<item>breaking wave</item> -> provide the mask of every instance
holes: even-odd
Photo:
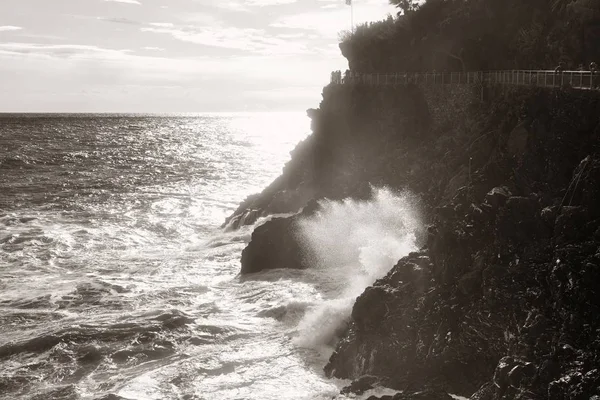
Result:
[[[300,222],[300,237],[314,268],[313,272],[318,278],[320,292],[324,294],[323,301],[309,309],[299,324],[296,343],[300,345],[329,351],[334,343],[337,335],[350,315],[355,299],[369,286],[386,274],[399,259],[416,250],[418,234],[423,226],[417,200],[408,192],[397,193],[385,188],[373,189],[372,199],[368,201],[360,201],[348,199],[343,201],[325,201],[321,203],[322,209],[313,216]]]

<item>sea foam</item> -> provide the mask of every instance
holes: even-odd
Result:
[[[319,290],[323,293],[323,302],[315,305],[309,309],[299,324],[296,342],[299,346],[310,347],[329,352],[334,344],[338,333],[350,315],[352,307],[356,299],[365,289],[387,273],[400,258],[417,249],[417,236],[423,226],[417,201],[414,196],[407,192],[395,192],[386,188],[373,189],[372,199],[368,201],[360,201],[348,199],[343,201],[323,201],[321,210],[313,216],[300,222],[300,239],[311,261]]]

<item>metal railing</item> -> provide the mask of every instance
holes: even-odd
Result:
[[[332,73],[331,84],[365,84],[374,86],[415,84],[420,85],[460,85],[464,84],[483,85],[509,85],[555,87],[569,87],[578,89],[595,90],[600,89],[600,71],[567,71],[557,72],[553,70],[509,70],[505,71],[473,72],[411,73],[359,73],[351,72],[343,76],[339,73]]]

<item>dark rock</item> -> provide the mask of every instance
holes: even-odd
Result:
[[[558,245],[564,245],[570,242],[583,239],[592,232],[587,231],[583,229],[587,224],[589,217],[587,210],[581,207],[562,207],[560,214],[556,219],[554,227],[554,233],[555,243]]]
[[[559,208],[560,207],[554,206],[550,206],[543,208],[541,212],[541,217],[545,224],[550,227],[554,227]]]
[[[489,205],[494,209],[497,209],[503,206],[512,194],[506,186],[496,187],[491,190],[486,194],[485,199],[485,203]]]
[[[399,393],[393,396],[393,400],[452,400],[452,397],[447,393],[443,391],[431,390],[424,390],[426,391],[414,392]]]
[[[350,385],[345,387],[341,390],[341,394],[348,394],[352,393],[358,395],[362,394],[368,390],[373,389],[380,380],[379,378],[375,376],[365,375],[354,381]]]
[[[525,376],[525,368],[523,364],[518,364],[511,369],[508,374],[508,381],[510,385],[511,386],[515,388],[519,388],[520,385]]]
[[[539,217],[539,205],[534,199],[526,197],[510,197],[506,202],[505,206],[500,210],[496,223],[497,235],[500,239],[501,243],[515,246],[532,242],[542,238],[549,234],[549,231],[544,228]]]
[[[497,388],[499,388],[501,392],[505,391],[509,384],[509,380],[508,375],[511,370],[517,365],[517,361],[513,357],[506,356],[501,359],[498,364],[494,373],[493,381]]]
[[[245,274],[258,272],[263,270],[284,268],[301,269],[307,268],[308,264],[305,252],[296,237],[296,217],[289,217],[287,218],[275,218],[256,228],[253,233],[249,245],[242,251],[241,264],[242,264],[241,273]]]
[[[470,400],[495,400],[496,387],[493,383],[489,382],[481,386],[470,398]]]
[[[462,294],[466,295],[470,295],[482,292],[482,272],[479,270],[475,270],[464,275],[459,279],[458,283],[458,287]]]
[[[510,155],[514,157],[521,158],[524,154],[526,149],[529,136],[529,131],[525,128],[524,124],[519,124],[509,135],[507,146],[507,150]]]
[[[260,218],[261,214],[260,210],[247,209],[249,210],[244,210],[241,214],[235,215],[229,222],[226,227],[227,230],[236,230],[243,226],[248,225],[252,225]]]
[[[352,315],[357,324],[357,329],[366,331],[376,329],[385,320],[386,316],[390,311],[389,304],[393,298],[393,294],[390,292],[390,288],[374,286],[372,287],[368,287],[363,294],[356,301],[352,311]]]
[[[465,396],[474,393],[471,400],[588,400],[599,394],[596,370],[600,370],[600,290],[597,283],[600,279],[600,158],[597,153],[600,130],[600,96],[592,90],[573,93],[522,88],[498,91],[491,87],[485,93],[495,100],[482,104],[479,98],[461,113],[452,113],[457,102],[446,97],[462,89],[457,87],[440,94],[427,88],[390,88],[353,85],[333,85],[324,90],[320,110],[311,112],[314,133],[295,149],[281,176],[260,195],[245,202],[235,215],[258,210],[263,217],[274,212],[296,212],[304,206],[303,215],[319,213],[316,199],[364,198],[369,185],[407,188],[420,197],[429,228],[422,252],[404,258],[356,300],[348,326],[325,370],[327,375],[353,380],[365,374],[380,376],[385,385],[412,395],[420,388],[438,388]],[[270,268],[307,268],[310,258],[295,243],[294,218],[274,220],[258,228],[243,255],[243,273]],[[464,88],[464,99],[471,99],[472,88]],[[365,62],[364,69],[375,70],[374,65]]]

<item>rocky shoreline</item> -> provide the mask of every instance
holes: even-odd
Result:
[[[358,86],[326,86],[319,110],[309,110],[314,134],[298,145],[280,177],[262,193],[248,198],[227,222],[233,228],[269,214],[303,212],[287,218],[274,218],[257,228],[242,257],[242,273],[257,272],[266,268],[310,268],[310,263],[294,236],[295,221],[319,210],[315,199],[369,198],[371,186],[412,191],[421,201],[428,225],[420,238],[421,250],[402,259],[386,275],[357,298],[349,324],[325,370],[329,376],[350,379],[373,376],[384,386],[405,391],[393,399],[443,399],[446,391],[479,400],[506,399],[600,399],[600,239],[600,96],[596,93],[531,88],[487,89],[483,101],[477,89],[445,89],[431,94],[423,87],[373,88]]]

